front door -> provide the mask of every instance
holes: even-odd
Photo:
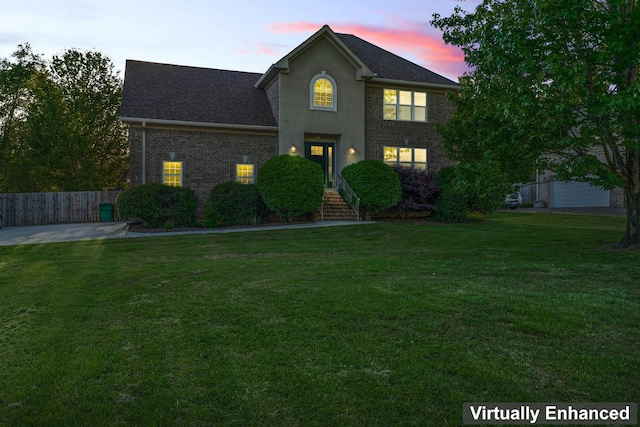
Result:
[[[315,142],[305,142],[305,157],[321,166],[324,174],[325,184],[325,188],[335,188],[335,143]]]

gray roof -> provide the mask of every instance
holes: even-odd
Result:
[[[277,127],[265,90],[255,87],[266,78],[272,79],[279,70],[274,66],[265,74],[192,67],[127,60],[121,113],[122,120],[189,122],[245,126]],[[338,38],[375,76],[373,80],[377,79],[450,86],[457,86],[457,83],[383,49],[353,35],[333,33],[326,25],[303,45],[322,34]]]
[[[121,115],[124,118],[130,118],[242,125],[261,126],[277,126],[264,90],[254,88],[254,84],[262,74],[171,65],[128,60],[126,66]]]
[[[376,78],[441,85],[458,85],[457,83],[433,72],[421,66],[409,61],[351,34],[337,34],[335,35],[363,62],[376,74]]]

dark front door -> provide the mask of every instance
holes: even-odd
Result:
[[[324,173],[325,183],[325,188],[335,188],[335,143],[318,142],[305,142],[305,157],[321,166]]]

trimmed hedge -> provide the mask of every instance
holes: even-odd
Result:
[[[363,160],[345,167],[342,171],[342,176],[360,199],[360,206],[367,211],[372,212],[376,212],[397,205],[400,201],[402,197],[402,190],[399,178],[395,171],[391,167],[379,160]]]
[[[287,221],[303,214],[313,211],[321,206],[325,189],[324,184],[324,176],[321,166],[303,157],[284,154],[268,160],[260,169],[258,175],[257,188],[267,207],[277,215]]]
[[[234,182],[226,182],[213,187],[210,193],[209,199],[205,206],[204,215],[204,227],[233,226],[239,226],[260,223],[267,213],[267,210],[254,184],[245,184]]]
[[[197,198],[195,193],[192,189],[181,187],[175,187],[154,183],[150,183],[131,188],[121,193],[116,200],[116,209],[120,218],[141,220],[145,226],[154,228],[189,227],[195,224],[196,218]]]

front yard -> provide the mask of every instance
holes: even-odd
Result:
[[[0,425],[124,425],[155,426],[264,425],[275,426],[414,425],[429,426],[462,425],[462,402],[640,402],[640,252],[609,247],[624,234],[623,218],[499,212],[481,223],[460,225],[379,223],[374,225],[172,237],[158,237],[0,248]]]

